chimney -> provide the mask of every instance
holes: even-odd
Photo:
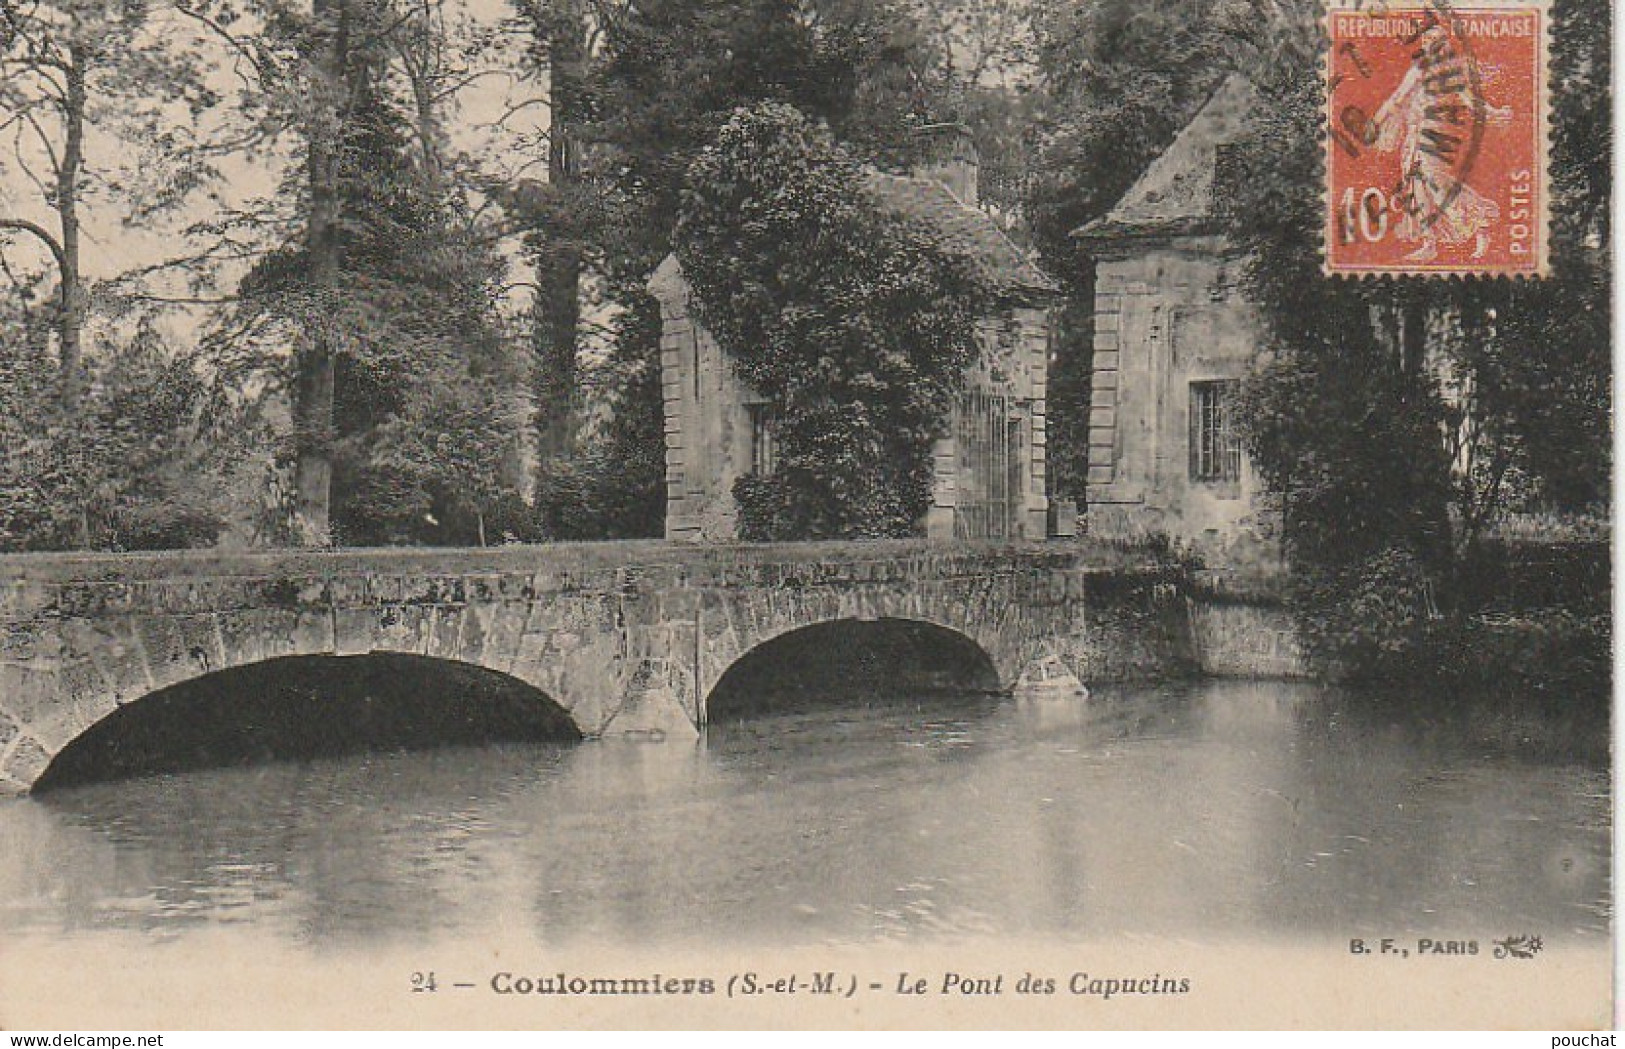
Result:
[[[979,155],[968,127],[954,123],[925,125],[915,131],[922,140],[919,161],[915,164],[914,174],[918,177],[933,179],[945,187],[962,203],[972,206],[978,205]]]

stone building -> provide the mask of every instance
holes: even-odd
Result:
[[[1245,78],[1232,74],[1108,214],[1077,231],[1082,247],[1096,262],[1095,325],[1087,478],[1087,521],[1090,534],[1125,537],[1161,533],[1199,551],[1213,567],[1274,569],[1280,558],[1278,517],[1261,504],[1262,487],[1242,447],[1232,411],[1239,380],[1250,366],[1261,337],[1261,320],[1236,287],[1243,261],[1230,250],[1216,208],[1227,175],[1227,150],[1240,134],[1255,92]]]
[[[1045,535],[1047,511],[1045,460],[1045,402],[1050,306],[1059,290],[977,205],[978,164],[975,148],[962,127],[933,128],[932,159],[908,176],[869,171],[866,188],[878,205],[931,230],[940,244],[970,260],[998,292],[997,311],[979,321],[980,353],[953,405],[943,405],[949,432],[933,446],[933,501],[920,530],[930,538],[1036,538]],[[775,469],[772,406],[739,378],[717,341],[691,314],[691,290],[675,257],[668,257],[650,280],[650,289],[660,302],[667,474],[666,538],[723,542],[737,537],[737,511],[731,490],[739,476]]]

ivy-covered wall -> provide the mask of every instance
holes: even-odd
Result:
[[[691,167],[671,258],[649,286],[661,303],[668,466],[668,537],[768,541],[912,536],[1008,539],[1041,536],[1045,527],[1046,302],[1054,289],[987,215],[935,177],[887,175],[859,163],[826,132],[786,105],[767,104],[738,111]]]
[[[735,487],[753,469],[753,411],[763,411],[768,401],[742,380],[713,335],[692,315],[690,290],[674,257],[661,265],[649,287],[662,306],[661,348],[666,448],[666,538],[695,541],[726,541],[742,538]],[[1023,509],[1018,513],[1016,538],[1043,538],[1047,525],[1047,357],[1050,315],[1045,309],[1022,305],[984,319],[976,326],[981,353],[965,372],[962,388],[1003,395],[1011,408],[1010,423],[1018,429],[1018,451],[1013,465]],[[931,443],[931,503],[915,532],[930,538],[947,539],[956,536],[956,511],[967,497],[962,491],[961,449],[949,417],[949,432]],[[952,405],[944,405],[945,418],[951,415]]]

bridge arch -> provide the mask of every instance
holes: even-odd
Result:
[[[42,620],[11,626],[0,654],[0,794],[28,792],[69,745],[111,716],[149,696],[219,673],[284,659],[386,655],[429,658],[479,668],[524,682],[567,711],[578,735],[594,736],[617,709],[613,700],[624,688],[615,654],[614,608],[596,595],[479,592],[471,582],[456,578],[405,581],[377,577],[320,579],[300,586],[283,579],[149,585],[138,597],[131,587],[73,584],[60,588]],[[7,664],[7,655],[32,656],[28,663]]]
[[[1021,602],[1013,591],[1011,577],[990,575],[980,578],[953,577],[910,581],[906,586],[886,580],[880,585],[817,586],[799,585],[732,591],[701,607],[704,625],[696,663],[695,691],[702,701],[713,693],[725,674],[750,652],[792,633],[836,622],[904,621],[922,624],[962,639],[987,658],[999,689],[1012,687],[1031,658],[1034,636],[1053,632],[1019,620]],[[698,721],[709,721],[708,709],[697,709]]]
[[[579,741],[583,736],[566,710],[545,692],[506,673],[452,659],[377,650],[363,655],[320,654],[280,656],[203,673],[145,693],[133,701],[118,705],[64,744],[30,787],[36,791],[149,773],[225,767],[371,751],[404,750],[475,743]]]
[[[1005,686],[992,655],[976,640],[961,631],[927,619],[889,616],[865,618],[849,617],[830,619],[769,632],[731,662],[705,694],[702,717],[713,724],[741,716],[789,707],[815,706],[863,697],[938,692],[999,692]]]

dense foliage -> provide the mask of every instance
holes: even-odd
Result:
[[[1023,200],[1035,244],[1048,270],[1062,280],[1069,297],[1058,317],[1047,413],[1052,436],[1048,463],[1053,493],[1083,502],[1087,469],[1093,330],[1093,266],[1071,235],[1082,225],[1104,215],[1176,133],[1221,75],[1220,51],[1208,0],[1160,0],[1152,5],[1126,0],[1067,1],[1037,4],[1038,60],[1045,97],[1041,118],[1031,130],[1033,155]]]
[[[334,180],[341,217],[334,251],[337,279],[317,281],[307,245],[285,248],[264,258],[242,282],[243,310],[272,331],[289,332],[306,353],[314,342],[334,358],[333,429],[329,443],[333,474],[332,529],[336,541],[360,545],[409,541],[451,544],[485,541],[485,517],[518,497],[516,445],[524,423],[524,374],[499,329],[495,299],[499,261],[484,243],[455,219],[448,201],[412,162],[403,121],[379,84],[363,89],[341,139]]]
[[[1260,305],[1270,338],[1245,389],[1243,415],[1251,457],[1279,502],[1303,620],[1316,653],[1357,674],[1409,674],[1477,612],[1463,584],[1473,550],[1508,511],[1584,509],[1607,491],[1609,354],[1606,239],[1607,94],[1592,77],[1606,79],[1607,55],[1579,25],[1607,24],[1607,7],[1590,0],[1558,5],[1555,65],[1576,70],[1577,83],[1554,82],[1559,149],[1553,156],[1553,278],[1543,282],[1359,282],[1328,280],[1321,274],[1320,66],[1313,62],[1284,63],[1259,81],[1262,98],[1237,158],[1246,175],[1234,187],[1231,236],[1248,254],[1247,294]]]
[[[0,129],[8,134],[8,148],[0,159],[0,249],[18,235],[49,259],[56,287],[52,323],[61,399],[71,407],[85,389],[84,356],[92,331],[92,283],[85,274],[86,212],[96,205],[120,208],[126,225],[148,224],[178,210],[217,174],[214,160],[197,142],[197,124],[219,101],[209,64],[177,50],[154,24],[149,3],[112,4],[99,0],[37,0],[28,4],[0,4]],[[16,271],[10,263],[0,269],[20,291]],[[95,146],[106,136],[122,148],[99,151]]]
[[[932,242],[928,232],[881,209],[865,190],[863,172],[852,156],[825,132],[790,106],[768,103],[737,112],[694,165],[675,231],[679,258],[694,290],[698,313],[748,383],[773,406],[779,461],[771,476],[746,478],[737,489],[743,534],[751,538],[823,538],[909,535],[915,531],[929,504],[931,443],[942,432],[952,393],[976,350],[976,323],[990,302],[968,263]]]
[[[903,5],[889,0],[664,0],[627,6],[566,0],[516,0],[552,86],[549,182],[514,195],[514,209],[530,231],[528,242],[547,290],[535,316],[541,427],[551,433],[536,495],[550,535],[599,538],[660,534],[664,474],[657,323],[645,283],[672,246],[673,227],[690,165],[737,108],[768,100],[786,103],[829,125],[864,160],[902,162],[915,142],[908,128],[934,118],[943,47],[916,26]],[[595,319],[607,318],[608,362],[595,366],[577,307],[586,300]],[[598,426],[587,406],[589,391],[606,389],[614,423]],[[559,418],[576,412],[581,416],[574,441],[558,434]]]
[[[104,345],[88,364],[87,386],[74,411],[67,411],[56,395],[55,364],[26,323],[0,336],[0,481],[0,551],[77,549],[134,550],[211,546],[216,542],[230,512],[220,488],[233,452],[242,452],[228,430],[214,425],[232,422],[230,406],[217,403],[187,360],[175,358],[148,332],[122,345]]]
[[[665,524],[665,436],[659,351],[659,308],[653,297],[642,295],[632,299],[632,308],[616,317],[614,350],[601,364],[586,371],[586,381],[594,383],[606,415],[583,436],[573,457],[553,459],[544,464],[536,486],[536,517],[543,536],[571,540],[600,540],[661,535]]]
[[[659,533],[664,462],[656,312],[644,284],[675,245],[716,326],[780,412],[780,472],[740,484],[752,535],[892,534],[915,525],[946,378],[968,350],[968,315],[981,293],[950,259],[869,204],[858,167],[906,165],[919,123],[962,119],[976,130],[993,217],[1036,245],[1068,289],[1050,368],[1051,494],[1082,496],[1087,450],[1093,274],[1070,233],[1105,212],[1230,70],[1249,72],[1266,98],[1242,153],[1233,232],[1254,260],[1248,287],[1272,334],[1247,395],[1251,452],[1285,513],[1291,554],[1321,608],[1395,608],[1396,635],[1458,612],[1464,561],[1509,509],[1570,511],[1605,498],[1609,482],[1610,60],[1603,0],[1557,0],[1553,8],[1554,278],[1543,282],[1336,286],[1318,275],[1317,27],[1312,6],[1269,0],[509,0],[507,20],[445,0],[192,0],[179,4],[38,0],[0,24],[0,101],[10,116],[0,248],[6,409],[0,502],[6,548],[207,543],[223,529],[258,541],[471,542],[505,536],[603,538]],[[515,73],[514,31],[528,44],[537,91],[498,120],[547,107],[551,123],[516,171],[477,177],[451,144],[462,90]],[[122,276],[81,272],[80,229],[159,225],[186,214],[175,258],[144,260]],[[279,483],[264,483],[265,449],[227,479],[213,454],[252,400],[278,428]],[[219,171],[253,171],[264,195],[225,192]],[[506,293],[535,284],[529,316],[505,316]],[[747,156],[748,126],[787,140]],[[259,527],[267,507],[312,528]],[[169,303],[189,312],[148,325],[144,315]],[[1328,619],[1325,637],[1357,630]]]
[[[1271,341],[1248,387],[1245,410],[1254,462],[1283,502],[1290,552],[1298,562],[1336,570],[1396,546],[1434,566],[1448,553],[1448,463],[1442,441],[1443,405],[1425,369],[1421,346],[1404,347],[1406,314],[1426,307],[1437,291],[1424,284],[1402,289],[1387,283],[1328,280],[1320,273],[1320,145],[1315,132],[1321,116],[1317,83],[1301,77],[1269,95],[1258,109],[1240,160],[1250,175],[1236,191],[1234,237],[1249,251],[1248,292],[1263,309]]]

